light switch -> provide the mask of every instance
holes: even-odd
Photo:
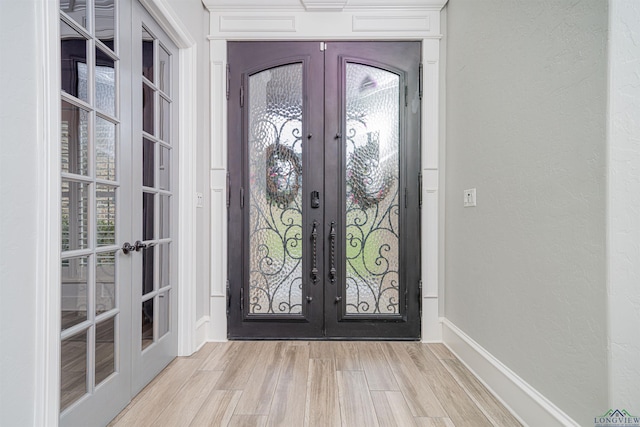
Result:
[[[196,207],[198,208],[202,208],[204,203],[204,198],[203,193],[197,192],[196,195]]]
[[[474,188],[470,189],[464,190],[464,207],[475,207],[476,205],[476,188]]]

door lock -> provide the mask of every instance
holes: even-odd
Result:
[[[311,194],[311,208],[312,208],[316,209],[320,207],[320,193],[317,191],[312,191]]]

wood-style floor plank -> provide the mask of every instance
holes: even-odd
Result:
[[[235,411],[235,414],[242,415],[268,415],[270,409],[271,403],[280,372],[283,360],[283,352],[285,348],[285,342],[263,342],[259,356],[260,358],[258,363],[256,363],[250,375],[250,386],[245,387],[244,391]]]
[[[310,351],[310,359],[333,359],[334,356],[332,348],[334,343],[326,341],[313,341],[309,343]]]
[[[308,380],[305,409],[305,426],[314,427],[328,427],[335,426],[339,427],[341,423],[340,408],[337,389],[335,362],[331,359],[310,359]]]
[[[262,427],[267,425],[267,416],[249,415],[234,415],[231,419],[228,425],[230,427]]]
[[[195,372],[201,361],[193,359],[180,358],[171,363],[169,367],[165,369],[161,375],[148,386],[131,402],[125,415],[112,425],[119,427],[131,426],[136,427],[150,425],[157,415],[174,398],[178,391],[182,386],[191,376]]]
[[[335,362],[336,371],[355,370],[361,370],[363,369],[361,364],[358,349],[361,343],[344,341],[341,341],[333,343],[333,351]]]
[[[216,382],[223,372],[220,371],[196,371],[180,389],[174,398],[167,405],[163,410],[159,412],[155,420],[150,424],[156,427],[172,427],[180,425],[189,425],[196,416],[200,408],[203,404],[213,388]]]
[[[304,417],[306,398],[307,379],[309,364],[309,346],[288,346],[284,352],[283,357],[283,363],[271,406],[267,424],[271,426],[298,426],[304,424]]]
[[[368,385],[370,390],[399,390],[399,387],[385,356],[381,343],[369,342],[363,342],[358,346],[359,358],[367,379]]]
[[[427,384],[433,392],[453,423],[458,427],[477,427],[490,426],[491,424],[482,411],[474,403],[462,388],[435,356],[426,346],[418,344],[403,344],[403,345],[413,364],[418,368]]]
[[[449,417],[436,397],[433,391],[424,379],[422,374],[405,350],[401,343],[383,343],[382,346],[385,355],[401,391],[402,391],[413,415],[419,417]]]
[[[215,389],[234,390],[243,390],[248,382],[255,364],[259,357],[262,358],[262,351],[268,343],[264,342],[234,342],[231,346],[236,348],[232,352],[234,357],[226,362],[225,368],[216,385]]]
[[[217,426],[323,426],[336,427],[383,426],[474,427],[488,426],[509,427],[521,426],[517,420],[444,346],[411,342],[379,342],[239,341],[226,343],[209,343],[191,357],[178,358],[143,390],[109,425],[114,426],[190,426],[194,427]]]
[[[229,342],[227,343],[215,343],[219,346],[215,346],[207,359],[199,368],[202,370],[211,370],[224,371],[229,363],[234,360],[238,351],[240,350],[240,346],[233,344],[239,344],[239,342]]]
[[[203,403],[190,425],[192,427],[228,426],[237,404],[243,392],[238,390],[212,390]]]
[[[492,423],[495,427],[514,427],[521,426],[520,422],[507,410],[463,364],[456,359],[449,359],[441,361],[459,384],[464,388],[466,392]]]
[[[415,420],[406,402],[402,393],[398,391],[370,391],[380,427],[408,427],[415,426]]]
[[[452,421],[448,418],[435,418],[419,417],[415,419],[417,427],[456,427]]]
[[[440,343],[431,343],[426,345],[435,355],[438,359],[442,360],[449,359],[455,359],[455,356],[451,352],[444,344]]]
[[[205,343],[197,352],[186,358],[193,359],[197,359],[204,360],[208,359],[211,354],[214,350],[216,348],[226,343],[214,342],[209,343]]]
[[[360,371],[337,371],[337,381],[340,405],[340,410],[342,421],[344,426],[366,426],[370,427],[379,426],[378,421],[375,415],[375,411],[364,373]]]

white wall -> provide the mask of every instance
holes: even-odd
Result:
[[[196,273],[195,277],[196,285],[195,322],[209,315],[210,258],[209,253],[210,244],[209,237],[210,222],[209,193],[209,156],[210,150],[209,143],[210,139],[209,108],[210,99],[209,78],[209,53],[208,42],[206,38],[210,15],[200,0],[165,0],[169,6],[188,31],[197,44],[197,79],[195,83],[197,88],[197,107],[196,112],[197,134],[196,191],[204,195],[203,207],[196,210]],[[205,336],[196,337],[196,346],[202,343]]]
[[[43,262],[36,257],[39,240],[38,217],[45,213],[39,211],[38,190],[43,177],[38,165],[39,153],[40,123],[41,69],[37,67],[40,54],[39,45],[42,32],[38,25],[36,0],[13,2],[0,0],[0,92],[2,96],[0,103],[0,326],[0,425],[28,426],[34,424],[36,395],[36,318],[37,272],[36,263]]]
[[[610,400],[609,407],[624,408],[634,415],[640,414],[640,167],[640,3],[636,0],[615,0],[610,3],[609,85],[609,227],[608,232],[609,254],[609,292]]]
[[[446,180],[446,264],[445,317],[581,425],[591,425],[594,417],[608,410],[607,341],[606,236],[607,1],[552,1],[450,0],[447,11]],[[477,208],[463,208],[463,189],[477,188]]]

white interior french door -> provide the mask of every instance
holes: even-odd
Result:
[[[176,240],[174,234],[177,211],[176,183],[177,159],[176,141],[178,133],[176,124],[177,110],[177,48],[147,12],[135,1],[132,16],[133,53],[132,104],[134,113],[132,146],[133,192],[132,209],[134,213],[133,232],[145,247],[141,252],[141,262],[134,263],[132,291],[134,336],[133,349],[133,390],[136,394],[163,369],[177,354],[177,294],[175,290],[176,264]]]
[[[175,229],[176,150],[177,49],[137,1],[97,0],[76,1],[62,0],[60,4],[61,68],[61,204],[62,208],[61,287],[61,315],[60,424],[71,426],[105,425],[177,354]]]

